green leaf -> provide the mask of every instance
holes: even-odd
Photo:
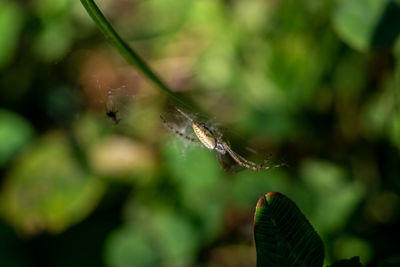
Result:
[[[271,192],[259,198],[256,209],[254,223],[254,235],[256,244],[257,256],[257,267],[272,266],[322,266],[324,258],[324,247],[321,239],[307,219],[301,212],[294,202],[282,194],[275,192]]]
[[[349,259],[340,260],[331,265],[328,266],[330,267],[362,267],[362,265],[358,256],[356,256]]]
[[[61,60],[70,49],[71,45],[73,44],[77,29],[72,22],[72,12],[74,5],[74,1],[62,0],[55,1],[49,0],[43,0],[39,1],[35,1],[34,5],[32,8],[36,15],[40,21],[40,26],[31,45],[33,50],[40,60],[51,63],[52,62]]]
[[[52,133],[45,136],[23,152],[6,175],[3,187],[0,196],[0,204],[2,215],[18,230],[26,234],[34,234],[44,231],[55,233],[61,232],[71,225],[80,221],[92,211],[99,201],[104,191],[104,183],[88,174],[77,161],[67,138],[59,133]]]
[[[7,110],[0,109],[0,166],[3,166],[10,162],[14,156],[18,153],[18,151],[32,139],[34,132],[32,126],[22,117],[17,114]]]
[[[397,19],[400,13],[400,6],[398,2],[394,1],[370,0],[351,0],[341,2],[333,15],[333,25],[339,35],[344,41],[357,50],[364,51],[372,47],[391,46],[399,34],[400,28],[400,21]]]
[[[74,31],[71,25],[66,20],[58,20],[50,21],[44,24],[41,30],[37,35],[33,45],[35,52],[39,57],[42,60],[49,62],[60,60],[69,50],[73,40]]]
[[[5,65],[12,60],[13,57],[18,46],[18,41],[19,35],[21,30],[24,17],[21,9],[17,3],[12,1],[2,1],[0,4],[0,67],[1,68]]]

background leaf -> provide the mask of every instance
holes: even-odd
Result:
[[[7,64],[13,57],[17,47],[18,39],[23,21],[23,15],[18,4],[12,1],[2,1],[0,4],[0,33],[1,31],[0,40],[0,68]]]
[[[363,51],[371,47],[378,47],[392,45],[399,32],[399,20],[397,19],[400,12],[399,2],[393,1],[369,0],[352,0],[350,1],[342,1],[334,13],[333,18],[333,23],[336,30],[343,40],[355,49]]]
[[[57,132],[46,136],[34,144],[20,155],[13,167],[7,174],[0,196],[0,206],[5,217],[16,229],[25,234],[33,234],[45,231],[55,233],[61,232],[71,225],[81,220],[94,209],[104,192],[104,184],[98,179],[88,174],[85,170],[73,157],[74,153],[65,137]]]
[[[12,160],[16,153],[33,138],[33,131],[32,127],[29,122],[19,115],[9,111],[0,109],[0,166],[3,166],[7,163]]]
[[[279,193],[271,192],[260,198],[257,204],[255,216],[254,231],[257,253],[257,266],[322,266],[324,258],[324,247],[322,241],[309,222],[296,205],[295,203],[285,196]]]

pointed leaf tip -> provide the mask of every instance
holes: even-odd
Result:
[[[270,203],[272,199],[273,198],[277,196],[282,196],[282,194],[278,192],[270,192],[265,195],[266,197],[266,201],[267,199],[268,203]]]

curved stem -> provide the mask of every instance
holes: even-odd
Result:
[[[157,88],[165,93],[169,96],[174,100],[184,105],[184,106],[188,106],[185,102],[162,81],[145,62],[119,35],[105,17],[97,6],[93,0],[80,0],[82,4],[95,23],[99,29],[104,35],[106,39],[110,42],[127,61],[130,64],[137,68],[145,76],[156,85]]]

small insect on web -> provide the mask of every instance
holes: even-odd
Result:
[[[123,86],[118,88],[108,90],[107,94],[107,98],[105,100],[105,109],[107,117],[108,117],[116,124],[117,124],[121,121],[120,110],[119,106],[125,106],[129,102],[133,100],[133,96],[132,96],[125,90],[126,88],[127,87]]]
[[[191,126],[193,131],[197,138],[193,138],[186,135],[167,122],[163,116],[160,116],[163,123],[167,128],[177,135],[186,139],[191,142],[199,142],[207,148],[207,149],[216,151],[218,160],[222,167],[229,172],[235,172],[234,168],[231,168],[226,162],[223,157],[223,155],[229,155],[232,160],[237,164],[242,167],[256,171],[263,169],[263,170],[280,167],[287,164],[281,163],[270,166],[266,166],[268,158],[262,162],[264,163],[258,164],[246,159],[234,151],[232,149],[228,142],[223,140],[222,134],[215,130],[216,134],[204,123],[203,122],[199,122],[193,119],[187,114],[180,109],[175,107],[176,110],[185,118],[191,122]]]
[[[112,119],[115,124],[118,124],[119,120],[120,122],[119,114],[118,116],[119,111],[112,97],[110,96],[109,96],[105,104],[106,114],[110,119]]]

